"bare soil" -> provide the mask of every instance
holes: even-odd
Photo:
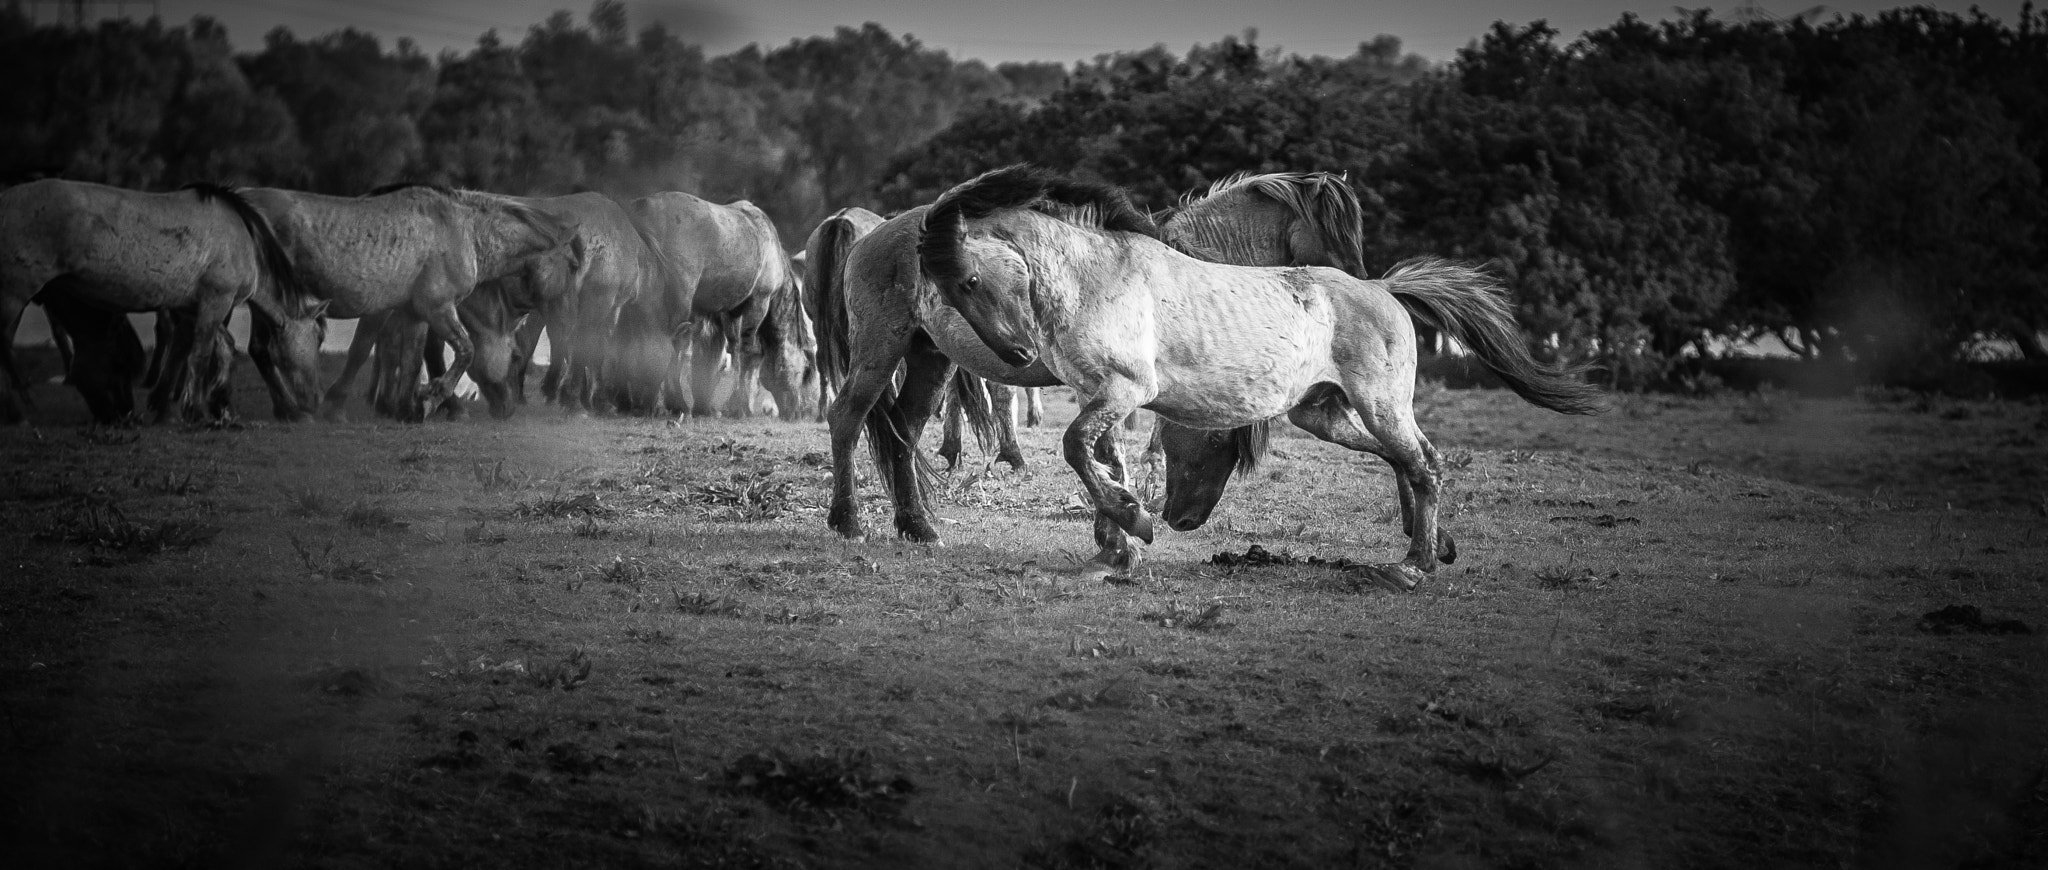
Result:
[[[39,387],[39,426],[0,433],[0,837],[9,867],[2036,867],[2048,865],[2048,501],[2048,405],[1881,396],[1820,400],[1765,394],[1702,400],[1626,397],[1604,418],[1560,418],[1497,391],[1424,391],[1423,426],[1452,462],[1445,516],[1462,555],[1414,594],[1389,593],[1328,562],[1392,560],[1405,549],[1385,467],[1289,430],[1201,531],[1164,535],[1130,584],[1080,582],[1062,572],[1094,548],[1054,427],[1024,432],[1029,469],[1013,473],[979,453],[946,480],[941,546],[839,540],[823,524],[829,479],[822,423],[567,418],[537,407],[510,421],[95,429],[59,387]],[[870,528],[888,529],[887,504],[869,482]],[[237,407],[260,414],[261,391],[244,382]],[[1256,544],[1269,557],[1226,567]]]

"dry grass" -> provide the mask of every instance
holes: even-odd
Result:
[[[1162,537],[1127,586],[1078,581],[1063,571],[1093,549],[1050,429],[1024,432],[1030,467],[1019,473],[964,463],[939,514],[948,546],[840,542],[824,528],[823,432],[816,423],[571,420],[531,409],[515,421],[137,431],[85,438],[0,431],[0,510],[10,522],[1,615],[0,825],[22,866],[133,865],[364,866],[1418,867],[2037,866],[2048,857],[2045,732],[2048,532],[2030,440],[2048,436],[2042,406],[1857,400],[1641,399],[1601,420],[1555,419],[1499,393],[1433,392],[1430,437],[1456,461],[1444,501],[1462,558],[1410,595],[1378,590],[1347,569],[1404,552],[1384,465],[1286,433],[1266,473],[1239,481],[1207,529]],[[63,512],[95,491],[119,492],[124,512],[218,526],[207,546],[156,550],[145,560],[84,559],[93,524]],[[871,484],[863,491],[871,528],[888,529],[888,510]]]

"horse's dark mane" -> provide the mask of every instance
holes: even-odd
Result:
[[[961,254],[965,221],[983,218],[1003,209],[1029,209],[1061,220],[1108,231],[1134,233],[1160,240],[1160,229],[1147,214],[1133,205],[1123,190],[1115,186],[1076,179],[1027,164],[1018,164],[985,173],[952,188],[935,201],[923,217],[918,248],[919,260],[928,278],[943,288],[965,279]]]
[[[427,189],[445,195],[453,196],[456,190],[448,185],[429,182],[415,181],[400,181],[380,185],[363,194],[361,198],[372,198],[410,189]]]
[[[1027,164],[1018,164],[985,173],[943,194],[927,216],[928,223],[935,217],[950,219],[953,210],[963,219],[974,220],[1007,208],[1026,208],[1072,221],[1078,219],[1077,210],[1086,214],[1088,222],[1103,230],[1140,233],[1156,239],[1160,237],[1159,227],[1147,213],[1137,208],[1122,189],[1112,185],[1075,178]]]
[[[237,215],[255,243],[261,263],[272,279],[283,307],[295,317],[304,313],[311,300],[311,294],[299,281],[295,267],[268,218],[235,188],[211,182],[191,182],[180,189],[192,191],[202,203],[216,202],[225,206]]]

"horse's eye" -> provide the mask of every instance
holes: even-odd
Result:
[[[962,284],[962,289],[966,292],[973,292],[979,288],[980,282],[978,275],[969,275]]]

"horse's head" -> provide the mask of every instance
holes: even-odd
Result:
[[[816,346],[809,319],[803,311],[800,287],[792,277],[770,302],[770,309],[759,330],[762,354],[761,385],[775,399],[779,415],[785,419],[795,420],[806,411],[805,402],[817,392]]]
[[[281,420],[298,421],[309,419],[319,408],[322,401],[319,354],[326,332],[325,314],[330,303],[325,299],[291,312],[275,322],[260,312],[252,318],[250,356],[258,362],[272,396],[274,414]]]
[[[1037,361],[1036,318],[1031,302],[1032,276],[1028,263],[1015,248],[993,237],[976,234],[959,239],[951,268],[934,269],[932,259],[925,259],[927,273],[945,303],[956,310],[981,339],[1004,363],[1021,369]],[[925,240],[934,238],[928,227]]]
[[[1191,531],[1204,525],[1224,493],[1233,471],[1250,471],[1264,453],[1268,424],[1264,422],[1233,430],[1198,430],[1176,424],[1161,418],[1156,433],[1166,458],[1166,503],[1160,515],[1174,531]]]

